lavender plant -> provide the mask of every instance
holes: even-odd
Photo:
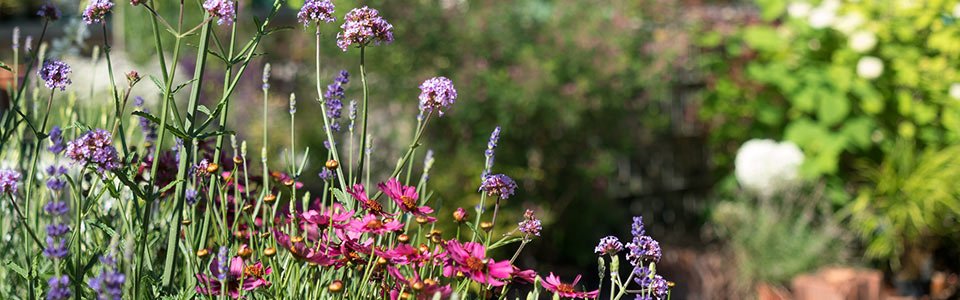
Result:
[[[528,209],[515,228],[494,228],[502,202],[519,197],[518,183],[506,174],[494,173],[494,154],[502,129],[492,131],[477,185],[480,201],[473,214],[460,207],[448,218],[442,218],[428,185],[435,153],[427,150],[418,177],[413,165],[431,117],[452,112],[458,95],[452,79],[440,76],[427,79],[419,86],[417,124],[413,139],[389,175],[373,184],[369,162],[373,147],[367,128],[371,100],[368,94],[364,56],[368,46],[386,46],[394,40],[393,28],[375,8],[358,8],[348,11],[334,44],[345,52],[358,47],[362,101],[350,100],[346,133],[340,130],[349,72],[340,70],[329,85],[322,85],[320,48],[335,45],[321,35],[321,27],[336,21],[334,4],[326,0],[308,0],[297,15],[304,27],[316,27],[316,107],[298,105],[296,94],[289,97],[290,135],[282,164],[269,160],[268,100],[271,93],[270,64],[265,65],[262,77],[264,131],[258,166],[251,166],[246,142],[230,130],[227,122],[234,91],[264,38],[283,28],[270,25],[285,1],[275,0],[266,18],[253,20],[257,32],[244,43],[236,32],[244,17],[238,4],[228,0],[206,0],[195,7],[180,0],[177,19],[171,23],[162,16],[155,0],[130,0],[131,9],[144,9],[150,13],[156,51],[171,56],[157,55],[161,74],[148,74],[161,96],[158,107],[149,107],[132,89],[144,76],[135,71],[126,72],[127,86],[116,86],[105,27],[116,4],[107,0],[91,0],[80,17],[89,25],[99,24],[104,34],[101,43],[110,79],[112,108],[93,118],[69,107],[78,94],[70,89],[70,64],[27,49],[26,70],[44,61],[35,78],[28,76],[15,80],[10,109],[2,112],[0,132],[0,160],[17,162],[0,171],[0,192],[10,203],[2,208],[15,211],[14,222],[0,222],[1,249],[24,254],[4,261],[0,291],[18,298],[176,299],[375,299],[517,298],[536,299],[543,293],[558,298],[597,298],[599,291],[579,286],[580,275],[570,282],[515,265],[520,252],[541,234],[543,223]],[[630,293],[643,300],[668,297],[667,282],[654,271],[660,256],[659,244],[644,233],[638,218],[626,258],[635,268],[626,281],[619,281],[617,253],[624,248],[615,238],[605,238],[596,251],[611,258],[611,300]],[[305,188],[300,180],[305,167],[313,163],[311,148],[297,149],[296,114],[317,109],[306,121],[322,123],[326,139],[321,156],[323,187]],[[209,63],[222,63],[226,72],[214,109],[198,104]],[[175,78],[185,43],[197,46],[195,69],[191,79]],[[51,90],[41,117],[28,109],[38,103],[37,91],[25,98],[27,85]],[[45,29],[62,14],[50,3],[39,10]],[[203,10],[204,20],[185,26],[184,10]],[[491,252],[501,248],[514,250],[511,259],[497,259]],[[141,130],[124,130],[124,122],[134,115]],[[439,222],[456,224],[456,234],[441,232]],[[231,139],[232,157],[224,155],[224,139]],[[14,47],[14,68],[19,68],[19,45]],[[162,35],[172,34],[174,45],[164,45]],[[134,111],[128,114],[126,104],[132,95]],[[56,125],[47,131],[51,110]],[[41,192],[37,178],[43,178],[47,189]],[[45,241],[36,234],[41,226],[45,228]],[[359,136],[354,135],[355,121],[361,126]],[[191,91],[185,97],[178,92],[189,86]],[[641,288],[629,289],[631,278]]]

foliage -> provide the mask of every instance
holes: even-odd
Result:
[[[730,162],[731,150],[749,138],[771,137],[794,142],[801,147],[807,158],[802,169],[808,178],[822,178],[835,183],[833,195],[852,190],[860,191],[854,208],[855,212],[872,211],[877,215],[902,214],[889,203],[903,203],[908,206],[918,205],[913,195],[886,192],[894,183],[919,182],[907,172],[883,172],[900,154],[897,144],[904,140],[921,152],[936,152],[960,141],[960,93],[960,89],[957,62],[960,55],[960,43],[956,37],[960,30],[949,14],[957,3],[953,1],[865,1],[851,2],[828,0],[818,2],[770,0],[757,2],[760,20],[749,22],[732,31],[715,31],[701,37],[699,42],[708,52],[703,64],[710,74],[701,116],[715,127],[711,137],[719,148],[721,169]],[[925,204],[915,208],[922,214],[904,218],[884,219],[903,224],[892,224],[882,235],[866,234],[869,256],[883,260],[898,259],[896,250],[914,239],[909,231],[936,232],[930,225],[957,214],[954,210],[932,204],[941,200],[924,200]],[[868,177],[857,166],[876,164],[881,161],[885,165]],[[844,196],[831,199],[842,205]],[[862,232],[867,229],[860,224],[853,227]]]

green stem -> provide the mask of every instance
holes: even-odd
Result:
[[[316,86],[318,94],[318,101],[321,107],[322,118],[324,123],[324,130],[326,134],[328,143],[330,146],[330,152],[334,160],[341,163],[337,150],[325,108],[325,103],[324,103],[320,77],[320,32],[319,25],[318,23],[316,34],[316,48],[315,55],[316,63],[315,67],[316,77]],[[342,191],[347,191],[348,188],[343,176],[342,167],[336,169],[337,175]],[[363,51],[361,47],[361,76],[363,79]],[[366,103],[366,85],[364,79],[364,98]],[[346,167],[350,168],[349,163]],[[364,114],[367,112],[364,109]]]
[[[413,142],[411,143],[403,157],[398,163],[394,170],[388,178],[392,178],[395,177],[402,171],[403,167],[412,156],[415,149],[421,145],[419,143],[432,114],[432,112],[428,112],[428,114],[424,117],[424,121],[417,131]],[[371,199],[375,201],[384,193],[378,190],[378,191]]]
[[[360,72],[363,94],[362,112],[361,135],[360,153],[357,175],[362,174],[365,158],[364,153],[367,143],[367,134],[368,112],[368,93],[367,82],[365,76],[365,47],[361,46],[360,49]],[[359,179],[355,182],[355,183],[359,183]]]
[[[8,194],[9,198],[14,209],[26,232],[28,232],[31,237],[38,246],[39,248],[43,249],[44,247],[42,242],[28,225],[26,218],[20,209],[14,198],[12,194]]]
[[[55,91],[55,88],[51,90],[41,127],[38,132],[34,132],[37,138],[34,149],[31,166],[29,170],[29,176],[27,177],[25,189],[25,199],[27,200],[27,204],[29,207],[29,202],[32,198],[31,196],[34,189],[34,182],[36,175],[38,161],[42,147],[41,143],[44,138],[43,136],[45,131]]]

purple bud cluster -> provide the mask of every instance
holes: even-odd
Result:
[[[428,79],[419,86],[421,92],[419,96],[419,106],[421,111],[430,111],[437,110],[438,115],[442,117],[444,113],[442,109],[448,107],[454,103],[458,95],[451,80],[441,76]]]
[[[518,224],[518,230],[522,233],[527,237],[532,236],[540,236],[540,231],[542,230],[541,221],[535,217],[534,213],[531,209],[527,209],[524,215],[524,220]]]
[[[429,173],[435,161],[434,158],[434,152],[432,149],[428,149],[425,155],[424,160],[424,165],[423,169],[422,180],[423,182],[427,182],[429,179]]]
[[[352,131],[354,130],[354,122],[357,116],[357,113],[358,103],[355,99],[350,101],[349,114],[349,118],[350,122],[349,126],[349,130]]]
[[[105,21],[106,15],[114,5],[114,3],[108,0],[91,0],[84,10],[82,16],[83,21],[88,24],[98,23],[103,24]]]
[[[349,82],[349,73],[345,70],[340,70],[338,75],[334,79],[334,83],[327,85],[327,88],[324,94],[327,117],[331,119],[332,123],[330,127],[335,131],[339,131],[341,128],[338,119],[341,117],[342,113],[344,94],[344,90],[343,86]]]
[[[145,141],[152,143],[157,140],[157,128],[155,124],[145,117],[138,117],[139,123],[141,130],[145,137]],[[149,109],[143,108],[144,103],[144,99],[140,96],[136,96],[134,99],[134,106],[138,108],[145,113],[149,113]]]
[[[50,21],[55,21],[61,18],[61,14],[60,12],[53,3],[48,1],[38,10],[37,15]]]
[[[115,252],[111,252],[111,253],[100,258],[100,262],[104,265],[100,275],[98,277],[92,278],[88,284],[96,293],[98,300],[121,300],[123,295],[123,285],[125,281],[125,275],[120,272],[116,264],[117,260],[115,257]]]
[[[313,22],[324,22],[328,23],[336,21],[336,17],[332,16],[335,12],[335,6],[328,0],[307,0],[301,8],[297,16],[299,22],[306,26]]]
[[[51,59],[44,62],[43,66],[38,71],[39,76],[45,83],[46,87],[51,89],[58,88],[62,91],[65,90],[66,86],[72,83],[68,76],[72,71],[70,66],[64,62],[58,59]]]
[[[233,1],[227,0],[207,0],[202,4],[203,8],[209,12],[212,17],[218,17],[217,24],[220,25],[226,24],[229,25],[233,23],[235,16],[234,4]]]
[[[17,50],[19,49],[20,45],[20,30],[19,26],[17,26],[13,28],[12,39],[12,49]]]
[[[16,194],[18,186],[18,182],[21,177],[20,173],[12,169],[2,169],[0,172],[0,195],[5,194]]]
[[[93,164],[99,173],[103,173],[118,169],[120,163],[117,150],[112,144],[112,134],[102,129],[96,129],[87,132],[77,139],[69,142],[66,149],[66,156],[74,160],[74,162],[84,167]]]
[[[68,275],[63,275],[58,277],[54,276],[48,280],[49,290],[47,294],[47,300],[58,300],[69,299],[72,295],[70,289],[70,281]]]
[[[330,169],[324,168],[318,175],[322,180],[327,181],[333,181],[336,177],[336,172],[331,171]]]
[[[368,46],[372,41],[375,45],[388,44],[394,40],[392,30],[392,25],[387,22],[380,16],[378,11],[365,6],[361,8],[356,8],[347,13],[345,17],[345,22],[341,26],[342,31],[337,34],[338,39],[337,44],[343,51],[347,51],[349,46],[355,44],[360,47]]]
[[[515,190],[518,186],[515,181],[508,176],[503,174],[496,174],[492,175],[488,175],[484,178],[479,191],[487,193],[487,196],[492,196],[496,195],[502,199],[507,199],[515,193]]]
[[[197,203],[199,199],[198,198],[198,194],[197,190],[193,189],[187,189],[185,192],[186,203],[189,205],[193,205]]]

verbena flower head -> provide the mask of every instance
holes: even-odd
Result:
[[[147,0],[130,0],[130,4],[133,6],[137,6],[141,4],[146,3]]]
[[[196,204],[198,201],[198,192],[194,189],[187,189],[185,192],[186,204],[191,205]]]
[[[306,26],[313,22],[323,22],[330,23],[336,21],[336,17],[332,16],[335,12],[335,6],[328,0],[307,0],[297,15],[299,22]]]
[[[4,169],[0,171],[0,195],[5,194],[13,194],[17,192],[18,182],[21,177],[20,173],[12,169]]]
[[[419,86],[421,92],[419,96],[420,105],[419,106],[422,111],[430,111],[437,110],[439,116],[443,116],[444,113],[442,109],[446,108],[453,104],[458,95],[451,80],[441,76],[428,79]]]
[[[61,128],[58,126],[54,126],[49,133],[49,137],[51,144],[47,149],[49,151],[55,154],[59,154],[65,150],[66,146],[65,142],[63,141]]]
[[[92,164],[96,167],[97,171],[101,173],[118,169],[120,163],[117,150],[112,144],[112,134],[102,129],[96,129],[87,132],[75,140],[69,142],[66,149],[66,156],[74,160],[74,162],[84,167]]]
[[[534,211],[527,209],[524,215],[524,221],[520,222],[518,226],[519,231],[527,236],[540,236],[540,231],[542,230],[541,221],[534,216]]]
[[[653,274],[649,268],[643,267],[638,267],[634,269],[634,280],[642,289],[651,291],[649,295],[642,293],[636,296],[635,300],[661,300],[667,298],[669,286],[667,281],[659,274]]]
[[[345,22],[341,25],[342,31],[337,34],[338,39],[337,44],[343,51],[347,50],[349,46],[355,44],[360,47],[368,46],[372,41],[375,45],[388,44],[394,40],[392,30],[392,25],[387,22],[380,16],[378,11],[365,6],[361,8],[356,8],[347,13],[345,17]]]
[[[467,277],[482,284],[489,284],[493,286],[501,286],[505,284],[504,280],[509,278],[513,272],[513,268],[510,262],[506,260],[498,262],[485,257],[485,247],[479,243],[469,242],[462,244],[458,241],[452,240],[446,243],[446,249],[450,258],[445,264],[443,271],[443,275],[449,277],[454,276],[457,272],[461,272]]]
[[[49,289],[47,293],[47,300],[58,300],[69,299],[72,295],[70,289],[70,281],[68,275],[63,275],[59,277],[55,276],[51,277],[48,281]]]
[[[114,5],[114,3],[108,0],[91,0],[84,10],[82,16],[83,21],[88,24],[99,23],[101,24],[105,22],[106,15]]]
[[[61,13],[52,2],[47,2],[38,10],[37,15],[50,21],[55,21],[61,18]]]
[[[659,243],[651,237],[647,236],[641,236],[637,237],[634,237],[633,241],[625,246],[630,250],[627,254],[627,258],[632,264],[642,260],[643,261],[659,262],[661,255],[661,249]]]
[[[600,290],[596,290],[588,292],[578,292],[575,288],[581,278],[581,275],[577,275],[573,282],[568,284],[561,281],[559,277],[555,275],[551,272],[544,280],[541,285],[546,289],[564,298],[572,298],[593,299],[597,297]]]
[[[503,199],[507,199],[515,193],[515,189],[518,187],[515,181],[506,175],[502,174],[496,174],[492,175],[489,175],[484,178],[479,191],[487,193],[487,196],[492,196],[496,195]]]
[[[595,248],[595,253],[603,255],[615,255],[623,249],[623,245],[616,236],[608,236],[601,239],[599,243]]]
[[[51,89],[58,88],[62,91],[65,90],[66,86],[72,83],[68,76],[72,71],[70,66],[64,62],[58,59],[51,59],[44,62],[43,67],[38,70],[38,74],[41,79],[45,81],[46,87]]]
[[[206,0],[203,5],[203,8],[209,12],[211,16],[218,18],[217,23],[219,25],[225,24],[229,25],[233,23],[235,16],[235,12],[234,5],[233,1],[227,0]]]

